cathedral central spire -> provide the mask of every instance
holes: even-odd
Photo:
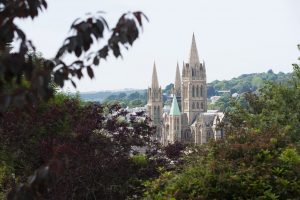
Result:
[[[151,84],[152,89],[158,89],[159,87],[157,75],[156,66],[154,61],[153,71],[152,76],[152,86]]]
[[[200,63],[199,59],[198,54],[196,43],[194,33],[193,34],[192,39],[191,50],[190,48],[189,62],[190,66],[194,67],[194,66],[199,64]]]

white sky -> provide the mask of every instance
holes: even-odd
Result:
[[[206,61],[207,75],[208,81],[228,79],[247,73],[262,72],[272,69],[276,72],[292,72],[291,64],[296,62],[299,55],[296,45],[300,43],[300,0],[294,0],[161,0],[87,0],[83,1],[75,0],[48,0],[49,8],[33,21],[29,20],[18,22],[42,54],[48,58],[54,57],[57,50],[68,35],[70,25],[76,18],[84,16],[89,12],[105,11],[104,16],[112,28],[122,13],[129,11],[143,11],[151,21],[144,24],[144,31],[129,51],[123,51],[123,59],[110,56],[106,61],[102,61],[99,67],[94,70],[96,77],[92,81],[87,77],[79,82],[77,90],[82,92],[129,88],[146,88],[150,85],[153,63],[155,59],[159,82],[163,87],[174,81],[177,60],[181,69],[183,60],[187,62],[193,31],[195,35],[200,59]],[[67,90],[74,90],[72,86],[68,85]]]

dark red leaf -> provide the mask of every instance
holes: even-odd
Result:
[[[87,66],[87,72],[90,78],[92,79],[94,77],[94,73],[91,67],[89,66]]]

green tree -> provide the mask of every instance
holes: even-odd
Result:
[[[128,97],[129,101],[130,100],[140,99],[141,97],[140,93],[138,92],[133,92],[135,93],[131,93]]]
[[[253,77],[251,83],[251,84],[255,90],[262,87],[264,82],[262,78],[258,77]]]

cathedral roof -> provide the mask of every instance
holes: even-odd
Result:
[[[176,94],[175,96],[174,94],[173,99],[170,111],[170,115],[175,116],[179,116],[181,115],[178,104],[176,97]]]
[[[158,89],[159,87],[157,75],[156,66],[154,62],[152,77],[152,86],[151,84],[152,89]]]
[[[191,51],[190,49],[189,62],[190,66],[194,67],[196,65],[200,63],[199,59],[198,54],[196,43],[194,34],[193,34],[192,38]]]

